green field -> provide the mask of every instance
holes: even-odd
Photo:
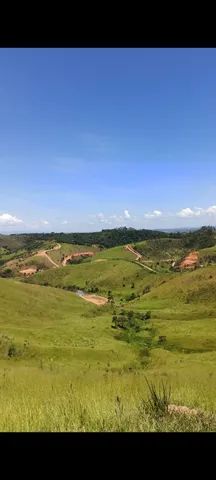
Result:
[[[78,264],[53,269],[48,260],[38,256],[32,257],[28,249],[18,250],[13,262],[16,273],[21,265],[35,265],[43,270],[27,279],[16,278],[12,279],[0,278],[0,406],[1,410],[0,431],[216,431],[216,403],[215,399],[216,377],[215,371],[216,353],[216,267],[205,262],[204,267],[192,271],[176,272],[162,268],[165,252],[181,254],[178,239],[166,242],[162,239],[142,242],[142,252],[148,253],[151,260],[156,256],[159,266],[156,274],[151,273],[135,262],[135,257],[122,246],[99,250],[98,247],[88,247],[81,245],[62,244],[61,249],[48,253],[59,265],[63,255],[90,250],[94,251],[96,255]],[[160,415],[149,407],[149,393],[146,378],[158,388],[162,381],[171,389],[170,403],[200,410],[196,417],[177,413]],[[151,319],[139,322],[139,330],[113,328],[112,315],[123,315],[132,310],[135,315],[150,311]],[[99,307],[87,302],[68,289],[74,286],[87,291],[93,287],[98,289],[96,293],[106,296],[110,290],[115,302]],[[199,250],[200,258],[215,254],[215,246]],[[44,248],[52,248],[57,242],[44,243]],[[164,245],[160,255],[158,242]],[[0,255],[5,255],[5,248],[1,247]]]
[[[171,294],[166,284],[154,287],[152,291],[139,299],[126,304],[125,308],[141,311],[151,309],[152,319],[145,329],[129,343],[123,339],[111,328],[113,306],[97,307],[84,301],[72,293],[59,289],[34,285],[29,285],[12,280],[0,279],[0,326],[1,344],[0,375],[1,379],[0,400],[2,415],[0,421],[0,430],[54,430],[145,430],[149,431],[168,430],[202,430],[215,428],[214,422],[210,425],[207,421],[208,415],[216,409],[215,397],[216,377],[214,369],[216,357],[215,322],[213,296],[207,307],[201,304],[185,304],[179,294],[170,301]],[[143,402],[147,397],[146,377],[156,384],[163,379],[172,386],[172,402],[202,409],[205,413],[206,419],[197,421],[176,416],[166,419],[156,420],[144,410],[140,419]],[[186,285],[191,275],[203,274],[204,270],[183,274]],[[158,343],[159,335],[166,335],[166,343],[161,347]],[[65,267],[65,270],[85,266],[81,264],[74,267]],[[209,273],[205,271],[205,278],[207,282]],[[177,278],[171,281],[183,283]],[[209,266],[209,271],[213,272],[214,268]],[[58,269],[51,271],[56,273],[62,270]]]
[[[81,263],[81,264],[62,267],[58,269],[49,270],[38,273],[32,277],[31,282],[37,283],[42,285],[47,284],[54,287],[58,287],[62,288],[74,285],[82,289],[93,286],[98,288],[101,294],[106,294],[109,289],[118,297],[124,296],[134,291],[142,293],[143,286],[146,282],[149,283],[149,277],[151,278],[148,272],[138,265],[130,261],[119,259],[114,260],[102,259],[98,259]],[[134,284],[134,288],[132,289],[132,284]]]

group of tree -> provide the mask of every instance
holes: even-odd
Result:
[[[151,317],[151,313],[150,311],[144,312],[137,312],[131,311],[121,310],[120,314],[118,315],[114,312],[112,319],[112,328],[117,329],[122,329],[127,330],[132,329],[136,332],[140,331],[142,326],[142,322],[150,319]]]
[[[215,244],[216,231],[214,227],[208,226],[204,226],[198,230],[186,232],[171,232],[171,233],[160,231],[144,229],[137,230],[133,228],[124,227],[111,229],[105,229],[99,232],[73,233],[66,233],[62,232],[58,233],[53,232],[49,233],[14,234],[8,235],[0,235],[0,247],[3,246],[13,252],[21,248],[24,248],[30,251],[41,247],[43,241],[55,241],[60,243],[64,243],[88,245],[96,245],[102,248],[108,248],[129,243],[134,244],[146,240],[167,238],[168,239],[181,239],[183,248],[200,248],[209,247]]]
[[[0,277],[5,278],[10,278],[14,276],[13,270],[9,268],[5,268],[5,269],[0,270]]]

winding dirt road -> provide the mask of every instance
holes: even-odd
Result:
[[[59,265],[51,259],[51,258],[48,254],[47,252],[51,251],[58,250],[62,247],[60,246],[62,245],[58,244],[56,245],[51,249],[45,250],[44,250],[37,252],[35,256],[39,256],[46,257],[50,262],[51,263],[53,264],[55,268],[59,268]]]
[[[135,255],[136,255],[136,259],[137,261],[142,258],[142,255],[140,253],[133,249],[134,248],[130,245],[126,245],[124,248],[129,251]]]
[[[82,252],[74,253],[65,257],[62,262],[62,265],[65,266],[66,266],[68,261],[74,258],[81,256],[85,256],[87,257],[92,256],[95,254],[92,252],[88,251],[86,252]]]
[[[126,245],[124,248],[129,251],[135,255],[136,255],[136,257],[135,262],[139,265],[148,270],[154,273],[158,273],[156,271],[151,268],[147,266],[142,263],[138,262],[144,257],[132,247],[130,246],[132,245]]]

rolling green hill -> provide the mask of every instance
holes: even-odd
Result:
[[[62,256],[89,249],[95,252],[94,256],[79,264],[56,268],[42,263],[47,259],[37,256],[31,257],[30,245],[10,254],[5,245],[0,251],[1,256],[14,255],[12,263],[19,265],[37,265],[45,269],[25,280],[0,278],[0,406],[1,410],[0,429],[15,431],[41,430],[58,431],[105,431],[109,430],[120,431],[195,431],[216,430],[216,406],[215,397],[216,377],[214,371],[216,356],[216,269],[213,260],[216,254],[215,245],[210,246],[214,235],[204,229],[193,237],[149,239],[135,244],[136,249],[142,253],[144,262],[159,263],[156,274],[147,271],[123,245],[101,250],[97,247],[62,243],[60,249],[49,252],[50,257],[60,266]],[[158,418],[148,411],[146,378],[158,386],[162,380],[171,385],[172,403],[200,409],[204,412],[196,418],[175,414]],[[204,266],[193,271],[176,272],[162,267],[166,260],[178,258],[191,249],[187,245],[191,243],[198,246],[200,260]],[[73,287],[85,290],[97,289],[97,294],[107,296],[110,289],[115,301],[104,306],[95,306],[70,291]],[[139,322],[139,329],[113,327],[112,317],[126,318],[129,311],[136,315],[151,311],[149,320]],[[57,241],[46,240],[41,243],[43,249],[52,248]],[[200,249],[206,236],[208,236],[207,247]]]
[[[51,431],[84,430],[133,430],[162,431],[215,429],[214,421],[206,415],[198,420],[172,416],[155,420],[146,411],[143,402],[147,397],[147,389],[145,377],[157,384],[163,378],[172,385],[172,403],[200,408],[207,412],[216,410],[215,397],[216,378],[214,372],[216,357],[215,326],[216,318],[212,314],[209,301],[208,309],[201,309],[197,304],[189,305],[181,302],[165,304],[151,292],[140,299],[130,303],[130,309],[141,311],[151,308],[152,317],[140,333],[127,339],[111,328],[112,306],[95,307],[70,292],[55,288],[30,285],[12,280],[0,279],[0,403],[2,414],[0,420],[1,431],[8,430],[12,431],[47,430]],[[162,346],[158,342],[159,335],[166,335],[166,341]],[[154,287],[158,294],[165,285]],[[191,275],[185,274],[185,278]]]
[[[125,294],[132,290],[137,291],[140,287],[143,280],[149,278],[149,273],[133,262],[121,259],[116,259],[99,258],[76,265],[72,265],[59,268],[38,273],[31,278],[31,282],[41,284],[47,284],[51,286],[63,288],[75,285],[82,289],[89,287],[98,287],[101,294],[105,294],[108,290],[112,290],[117,295]],[[133,290],[130,286],[134,283]]]
[[[92,246],[86,247],[86,245],[72,244],[62,243],[60,249],[58,250],[54,250],[49,252],[49,256],[58,264],[61,265],[63,257],[74,253],[83,252],[89,251],[94,253],[99,251],[99,248],[96,246]]]

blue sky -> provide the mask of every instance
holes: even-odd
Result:
[[[192,227],[216,223],[216,49],[0,49],[0,232],[31,231],[91,231],[125,225],[137,228],[153,228]]]

